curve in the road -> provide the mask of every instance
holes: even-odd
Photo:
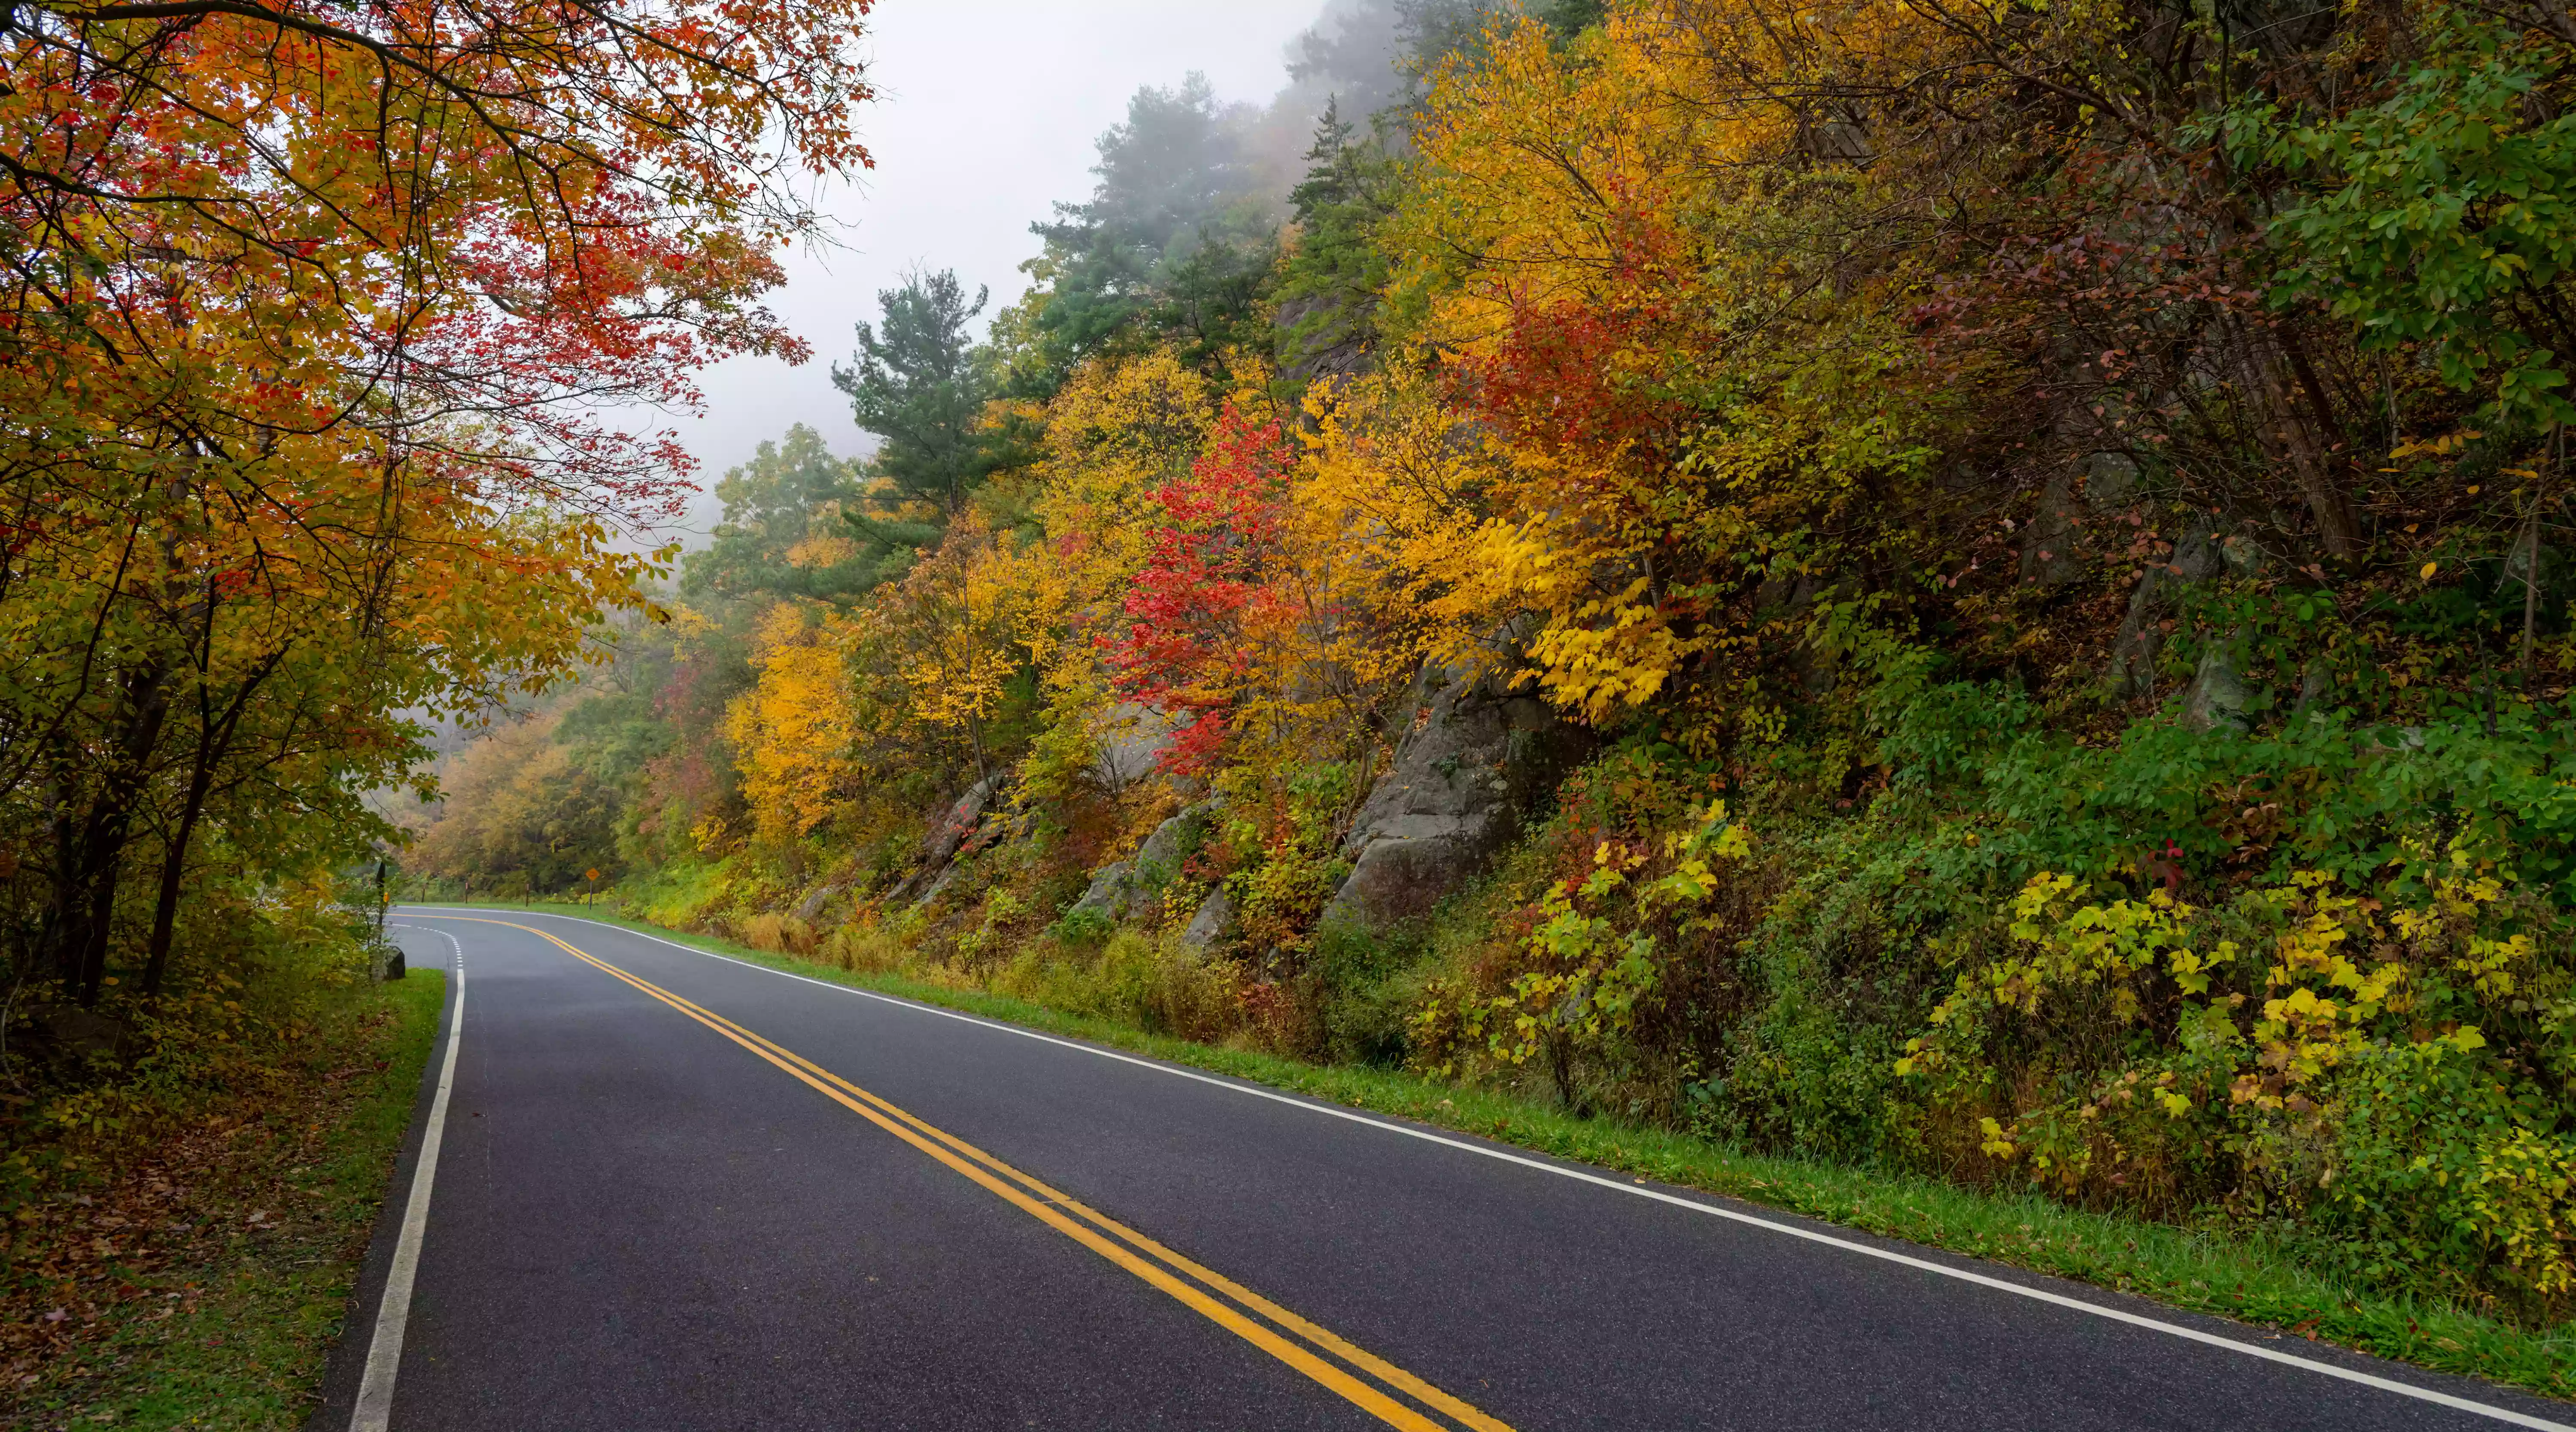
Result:
[[[1364,1379],[1361,1372],[1479,1432],[1514,1432],[1506,1423],[1083,1204],[1058,1190],[740,1025],[532,926],[485,919],[533,934],[706,1026],[785,1072],[1329,1389],[1387,1424],[1411,1432],[1452,1432],[1441,1424]]]
[[[2576,1424],[2557,1421],[2214,1334],[2206,1331],[1803,1228],[1579,1169],[1301,1099],[1013,1026],[773,969],[640,932],[626,932],[709,958],[974,1024],[1199,1081],[1538,1170],[1896,1264],[2044,1302],[2261,1359],[2544,1432],[2576,1432]],[[607,969],[603,963],[565,944],[564,948]],[[564,943],[548,933],[522,926],[558,944]]]
[[[2457,1428],[2477,1421],[2576,1432],[2554,1403],[2325,1347],[2296,1354],[2252,1342],[2262,1331],[1745,1208],[969,1015],[774,969],[615,925],[534,912],[521,919],[598,933],[585,950],[534,923],[418,908],[401,917],[471,940],[483,1040],[456,1077],[460,1200],[431,1223],[414,1332],[397,1432],[546,1424],[561,1429],[1051,1426],[1505,1426],[2041,1428]],[[852,1112],[896,1143],[853,1142],[829,1130]],[[810,1105],[762,1091],[780,1072],[826,1099]],[[655,1029],[672,1014],[719,1040],[704,1047]],[[857,996],[867,1007],[806,999],[793,984]],[[994,1363],[978,1349],[1027,1347],[1035,1360]]]

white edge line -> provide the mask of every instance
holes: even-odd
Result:
[[[444,1054],[395,1248],[382,1293],[360,1385],[350,1423],[351,1432],[387,1432],[420,1249],[422,1243],[461,1038],[464,989],[464,965],[461,943],[449,932],[424,926],[448,939],[454,951],[452,1009]]]
[[[2515,1425],[2552,1432],[2576,1432],[2575,1426],[2241,1341],[2205,1331],[1912,1256],[1504,1150],[1390,1122],[1361,1113],[1165,1063],[852,986],[799,975],[586,917],[531,911],[503,911],[585,923],[659,943],[717,961],[1074,1050],[1322,1114],[1942,1276]],[[357,1430],[353,1432],[381,1432],[381,1426]]]

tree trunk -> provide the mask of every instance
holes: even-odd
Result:
[[[2522,629],[2520,672],[2522,689],[2529,700],[2535,673],[2535,648],[2541,523],[2548,496],[2547,479],[2543,478],[2535,483],[2526,539],[2524,583],[2526,588]],[[2556,466],[2564,465],[2564,432],[2562,424],[2553,429]]]
[[[2296,412],[2290,383],[2283,379],[2268,340],[2250,332],[2246,336],[2253,399],[2262,410],[2265,427],[2269,428],[2298,480],[2327,553],[2340,562],[2355,559],[2362,547],[2360,525],[2348,495],[2334,477],[2332,456],[2317,445],[2316,438]],[[2322,410],[2322,395],[2313,395]]]
[[[181,815],[165,854],[142,982],[142,993],[147,1000],[158,998],[163,982],[173,938],[187,852],[205,800],[212,765],[205,763],[195,774]]]
[[[253,695],[287,654],[282,647],[268,654],[241,682],[220,719],[211,719],[200,687],[199,736],[191,767],[190,783],[178,822],[166,851],[148,947],[142,987],[146,999],[157,997],[164,982],[188,848],[212,786],[215,772],[229,752],[242,715]]]
[[[101,996],[123,852],[128,841],[134,804],[143,784],[146,765],[158,745],[168,709],[165,666],[155,662],[127,683],[128,717],[109,770],[58,881],[56,898],[65,918],[62,971],[83,1007],[94,1007]]]

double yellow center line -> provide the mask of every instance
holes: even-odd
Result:
[[[1459,1425],[1481,1432],[1512,1432],[1508,1424],[1228,1279],[756,1033],[533,926],[474,917],[441,916],[507,926],[533,934],[715,1031],[1016,1207],[1278,1359],[1389,1425],[1412,1432],[1453,1432]]]

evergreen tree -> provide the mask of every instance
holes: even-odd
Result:
[[[1375,319],[1379,293],[1389,276],[1386,258],[1371,237],[1371,226],[1387,211],[1393,187],[1393,165],[1377,142],[1355,142],[1355,126],[1343,118],[1337,97],[1328,103],[1306,157],[1310,168],[1289,196],[1299,239],[1286,264],[1277,295],[1277,355],[1284,370],[1295,377],[1354,370],[1377,338]]]
[[[1026,308],[997,323],[1014,332],[1024,347],[1017,385],[1043,396],[1082,358],[1149,338],[1170,338],[1195,363],[1254,336],[1258,293],[1276,258],[1276,238],[1235,116],[1218,103],[1205,77],[1194,73],[1177,89],[1143,88],[1131,99],[1127,121],[1101,135],[1094,196],[1086,204],[1058,204],[1056,221],[1031,225],[1046,249],[1028,268],[1041,287]]]
[[[834,367],[834,383],[851,398],[856,424],[882,441],[871,468],[900,499],[929,503],[946,519],[962,510],[971,489],[993,469],[981,413],[991,390],[967,327],[985,306],[989,292],[981,288],[970,303],[952,270],[934,274],[910,273],[899,288],[880,292],[881,325],[857,324],[858,352],[850,369]]]

